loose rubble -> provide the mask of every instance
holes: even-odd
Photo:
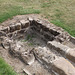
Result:
[[[18,21],[15,21],[15,22],[11,24],[6,27],[2,28],[0,28],[0,47],[2,47],[1,49],[3,48],[9,52],[12,57],[20,60],[20,61],[26,66],[22,68],[24,72],[28,74],[29,75],[75,75],[75,65],[74,67],[75,63],[75,38],[73,37],[61,28],[54,25],[45,20],[33,17],[28,17],[30,16],[26,17],[22,19],[18,19]],[[73,45],[73,47],[68,45],[68,43],[72,45]]]

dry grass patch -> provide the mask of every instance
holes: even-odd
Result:
[[[31,13],[35,14],[39,14],[39,12],[42,16],[46,16],[44,17],[50,20],[50,22],[51,22],[59,26],[64,28],[66,30],[73,36],[75,36],[75,15],[74,17],[75,13],[74,14],[75,10],[75,7],[74,9],[75,5],[75,0],[57,0],[59,1],[53,0],[0,0],[0,11],[1,9],[0,14],[0,22],[2,22],[9,18],[12,18],[12,16],[23,14],[33,14]]]

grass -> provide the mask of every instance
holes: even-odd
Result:
[[[17,75],[16,72],[14,72],[12,68],[1,58],[0,59],[0,75]]]
[[[16,7],[18,6],[14,7],[11,7],[13,8],[8,11],[10,12],[2,13],[2,15],[0,15],[0,22],[2,22],[8,19],[8,18],[12,18],[12,16],[21,15],[26,14],[30,14],[34,13],[35,14],[39,14],[40,12],[40,10],[32,9],[34,8],[23,9],[20,7]],[[18,10],[17,11],[17,9],[18,9]]]
[[[26,39],[20,41],[24,42],[29,41],[33,41],[31,40],[37,36],[33,34],[32,35],[28,34],[26,37]]]
[[[21,40],[21,42],[25,42],[29,41],[28,44],[29,46],[33,46],[34,45],[33,38],[36,38],[36,35],[32,34],[33,35],[28,34],[26,38],[27,39]]]
[[[74,29],[70,27],[69,28],[67,24],[66,26],[63,22],[60,21],[62,20],[55,20],[51,21],[51,22],[56,25],[61,27],[68,32],[70,32],[68,33],[75,37],[75,29]]]
[[[75,0],[0,0],[0,23],[1,23],[8,19],[9,18],[11,18],[16,15],[31,14],[40,14],[44,17],[48,19],[49,21],[58,26],[61,27],[68,32],[73,36],[75,37]],[[10,66],[6,64],[4,60],[0,58],[0,75],[15,75],[15,71],[14,73],[13,70],[9,67]],[[30,39],[30,37],[27,38]]]
[[[63,28],[67,31],[73,36],[75,37],[75,12],[74,14],[75,10],[74,8],[75,6],[75,0],[0,0],[0,23],[8,19],[9,18],[11,18],[16,15],[31,14],[40,14],[44,17],[48,19],[49,21],[57,25],[58,26],[62,27]]]

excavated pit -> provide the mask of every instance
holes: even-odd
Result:
[[[23,72],[24,72],[29,75],[75,75],[75,44],[75,38],[71,36],[61,28],[54,25],[45,20],[37,18],[30,16],[32,17],[26,16],[21,16],[14,18],[17,20],[15,21],[10,21],[13,22],[13,23],[9,25],[7,22],[7,27],[1,27],[0,32],[0,37],[1,41],[0,42],[2,47],[0,47],[0,50],[3,50],[4,52],[3,52],[1,51],[0,56],[2,56],[11,66],[13,66],[13,67],[18,74],[23,74]],[[5,56],[3,56],[5,51],[6,52]],[[17,62],[15,62],[16,59]],[[11,63],[11,65],[10,62],[11,60]],[[12,65],[13,63],[14,65]],[[20,64],[20,68],[19,66]]]

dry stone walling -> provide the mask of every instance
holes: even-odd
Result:
[[[24,69],[25,72],[29,75],[75,75],[75,65],[74,67],[75,63],[75,38],[71,36],[61,28],[54,25],[50,23],[45,20],[40,19],[31,17],[30,17],[28,18],[26,19],[28,20],[20,20],[14,24],[12,25],[10,25],[1,29],[0,32],[0,37],[1,41],[0,42],[2,47],[8,50],[11,55],[18,58],[24,63],[27,65]],[[27,41],[29,41],[33,41],[34,45],[28,45]],[[23,42],[21,41],[26,38],[24,37],[27,37],[27,39],[28,40]],[[34,39],[33,34],[37,36]],[[36,42],[37,40],[38,44]],[[37,63],[35,62],[36,60],[37,62]]]

